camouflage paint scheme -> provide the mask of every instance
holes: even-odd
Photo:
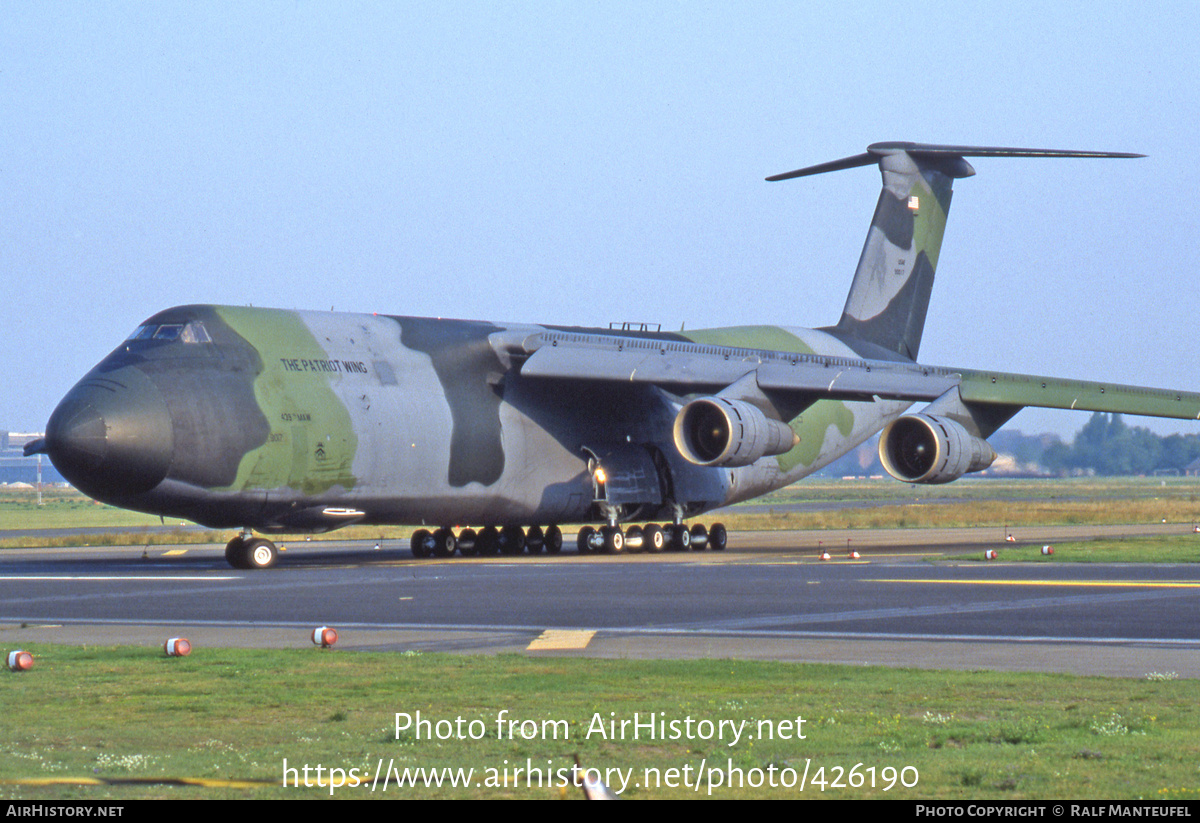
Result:
[[[835,326],[817,329],[754,326],[669,333],[630,327],[599,329],[197,305],[158,312],[77,384],[54,412],[41,445],[65,477],[90,496],[132,509],[190,519],[207,526],[317,532],[349,523],[495,526],[654,520],[678,521],[791,484],[846,453],[899,417],[916,400],[981,441],[1026,404],[1192,418],[1200,416],[1200,395],[920,365],[916,361],[954,181],[973,173],[966,156],[1129,156],[892,143],[872,145],[867,153],[767,179],[782,179],[878,163],[884,185],[842,317]],[[744,465],[701,465],[683,455],[671,429],[685,402],[708,395],[738,400],[795,434],[792,446]],[[598,466],[608,475],[603,488],[595,478]]]

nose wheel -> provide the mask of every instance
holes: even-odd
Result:
[[[240,535],[230,541],[226,546],[225,555],[226,560],[233,568],[247,570],[272,568],[278,560],[278,548],[270,541],[262,538]]]

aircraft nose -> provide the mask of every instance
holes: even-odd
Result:
[[[58,405],[47,424],[45,448],[58,471],[78,489],[95,498],[105,500],[139,494],[154,488],[166,477],[173,453],[173,437],[170,414],[161,392],[143,372],[133,367],[124,367],[107,373],[91,374],[78,383]]]

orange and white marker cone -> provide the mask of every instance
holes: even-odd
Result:
[[[189,655],[192,649],[190,642],[185,638],[170,638],[165,641],[163,648],[165,653],[168,657],[185,657]]]
[[[826,561],[832,559],[828,551],[822,551],[819,556],[819,560]]]
[[[1016,542],[1016,540],[1014,536],[1010,534],[1005,536],[1005,541],[1008,542]]]
[[[328,648],[333,646],[338,640],[338,635],[335,629],[325,626],[315,628],[312,634],[312,642],[317,645],[323,648]]]
[[[1053,547],[1049,545],[1044,545],[1041,550],[1041,554],[1045,556],[1053,555],[1054,553]]]
[[[33,667],[33,658],[31,654],[22,650],[11,651],[7,659],[7,664],[10,670],[14,672],[26,671]]]
[[[996,550],[990,549],[985,551],[985,560],[994,560],[998,558],[998,554]]]

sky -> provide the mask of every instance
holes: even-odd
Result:
[[[1141,152],[1140,160],[974,159],[977,176],[957,182],[921,350],[922,362],[1199,390],[1200,364],[1192,339],[1200,301],[1194,282],[1200,176],[1193,142],[1200,111],[1195,65],[1200,3],[1097,2],[1086,7],[1046,3],[530,2],[5,3],[0,21],[0,346],[7,378],[0,400],[0,429],[40,432],[60,397],[146,317],[169,306],[196,302],[596,326],[627,320],[660,323],[665,330],[749,324],[819,326],[837,322],[880,188],[879,170],[868,167],[780,183],[764,182],[768,175],[859,153],[870,143],[890,140]],[[1008,427],[1070,435],[1087,415],[1026,409]],[[1158,432],[1200,432],[1200,424],[1138,420]]]

